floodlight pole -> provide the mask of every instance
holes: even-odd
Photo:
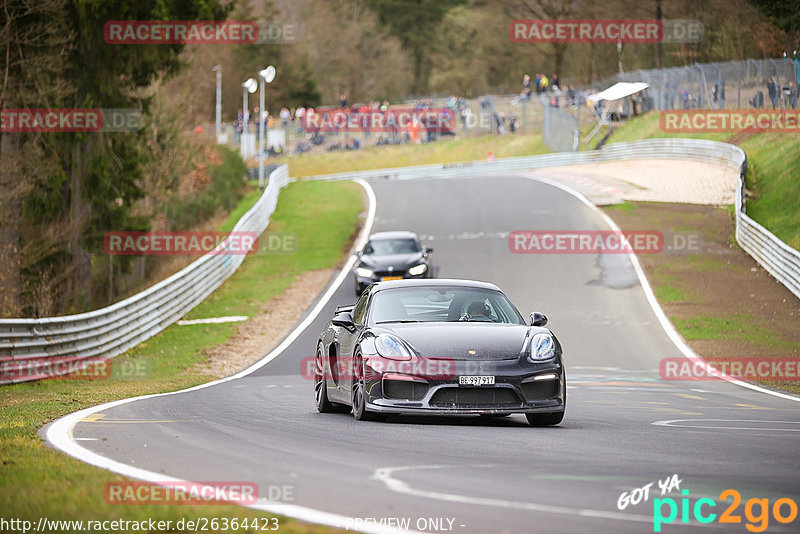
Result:
[[[258,152],[259,168],[258,172],[259,182],[259,188],[263,189],[265,184],[264,149],[264,132],[266,117],[264,117],[265,101],[265,85],[272,82],[275,76],[275,68],[271,65],[259,72],[260,90],[260,104],[258,121],[259,127],[259,145]]]
[[[216,129],[215,127],[216,135],[216,142],[219,143],[220,141],[222,126],[221,128],[222,98],[221,73],[221,65],[217,65],[212,68],[216,73]]]

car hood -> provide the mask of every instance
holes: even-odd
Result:
[[[391,267],[395,270],[401,271],[406,270],[425,261],[421,252],[414,252],[416,253],[399,254],[375,256],[371,255],[362,255],[360,259],[361,263],[373,270],[384,271]]]
[[[528,336],[538,332],[548,332],[547,330],[523,325],[496,324],[467,322],[441,322],[439,323],[403,323],[395,324],[381,330],[394,334],[405,342],[420,356],[431,358],[446,358],[456,360],[490,361],[495,360],[517,359],[524,352]]]

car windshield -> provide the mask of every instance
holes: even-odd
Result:
[[[415,253],[420,251],[417,241],[412,238],[404,238],[400,239],[381,239],[369,241],[362,252],[366,255],[380,255],[403,254]]]
[[[410,322],[486,322],[506,324],[526,324],[515,307],[501,291],[471,287],[433,287],[399,288],[381,290],[374,294],[371,310],[371,321],[375,324]]]

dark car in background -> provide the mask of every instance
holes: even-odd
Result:
[[[566,403],[566,378],[560,342],[546,326],[547,318],[539,312],[531,313],[529,325],[503,292],[495,285],[477,281],[436,279],[380,282],[370,285],[354,306],[339,306],[318,338],[314,368],[315,400],[319,413],[352,411],[357,420],[377,419],[387,414],[471,414],[487,416],[500,416],[523,413],[532,426],[557,425],[563,420]]]
[[[407,231],[392,231],[372,234],[363,249],[356,252],[358,260],[354,269],[354,287],[356,295],[360,296],[366,287],[374,282],[406,279],[427,278],[433,278],[433,267],[429,255],[433,250],[422,245],[417,234]]]

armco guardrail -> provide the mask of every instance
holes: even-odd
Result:
[[[135,295],[105,308],[81,314],[59,317],[32,319],[0,319],[0,382],[4,384],[37,379],[71,372],[90,362],[106,359],[117,355],[158,333],[183,316],[223,283],[242,264],[245,255],[208,253],[177,273]],[[280,190],[289,183],[288,166],[282,165],[270,174],[267,187],[253,207],[241,217],[232,231],[261,234],[269,224],[269,219],[276,206]]]
[[[479,161],[451,164],[442,164],[397,168],[392,168],[308,177],[315,179],[327,180],[360,178],[365,179],[389,179],[442,178],[531,169],[567,165],[629,159],[690,159],[724,164],[739,171],[739,182],[736,203],[736,238],[739,245],[770,273],[800,299],[800,252],[791,248],[746,214],[745,206],[744,185],[747,169],[747,159],[745,153],[737,146],[713,141],[690,139],[652,139],[625,143],[612,144],[595,151],[568,152],[531,156],[497,159],[493,161]]]

